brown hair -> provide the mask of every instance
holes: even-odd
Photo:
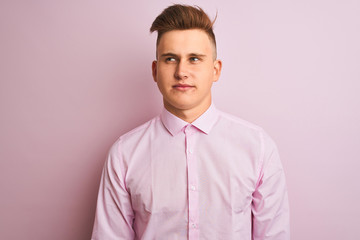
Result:
[[[206,13],[198,6],[194,7],[187,5],[174,4],[163,10],[163,11],[154,21],[150,29],[151,34],[154,30],[158,32],[157,41],[157,45],[158,45],[162,35],[168,31],[177,30],[199,29],[205,31],[214,45],[214,58],[216,58],[216,41],[215,36],[213,32],[213,25],[216,19],[216,17],[212,22]]]

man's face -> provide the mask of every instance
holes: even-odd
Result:
[[[153,62],[152,67],[153,77],[163,97],[165,108],[171,112],[185,111],[187,110],[204,111],[211,105],[211,91],[212,83],[218,80],[221,70],[221,61],[214,59],[214,45],[204,30],[192,29],[190,30],[175,30],[164,33],[159,42],[157,48],[157,61]]]

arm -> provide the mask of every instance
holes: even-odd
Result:
[[[261,156],[259,177],[256,189],[253,195],[252,208],[253,240],[290,240],[289,217],[289,208],[287,191],[284,172],[275,143],[265,134],[261,132]]]
[[[134,216],[129,193],[127,192],[124,177],[125,179],[125,171],[122,156],[121,158],[120,144],[118,140],[111,148],[103,170],[98,196],[95,220],[92,237],[91,240],[111,240],[115,239],[117,240],[124,239],[129,240],[134,239],[134,232],[132,227]]]

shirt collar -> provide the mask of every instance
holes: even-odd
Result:
[[[209,133],[214,125],[218,117],[218,111],[214,105],[215,104],[211,104],[209,108],[199,117],[193,122],[191,124],[206,134],[210,134]],[[160,116],[160,118],[162,122],[166,128],[171,134],[173,136],[174,136],[180,132],[185,126],[189,124],[189,123],[179,118],[168,111],[164,108]]]

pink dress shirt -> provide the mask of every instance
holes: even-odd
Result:
[[[164,109],[161,115],[120,137],[111,148],[103,172],[99,192],[92,240],[136,239],[155,240],[199,239],[214,240],[258,240],[262,239],[285,240],[290,239],[289,226],[289,209],[285,177],[276,146],[267,134],[259,127],[240,119],[219,111],[212,104],[209,109],[194,122],[190,124],[173,115]]]

